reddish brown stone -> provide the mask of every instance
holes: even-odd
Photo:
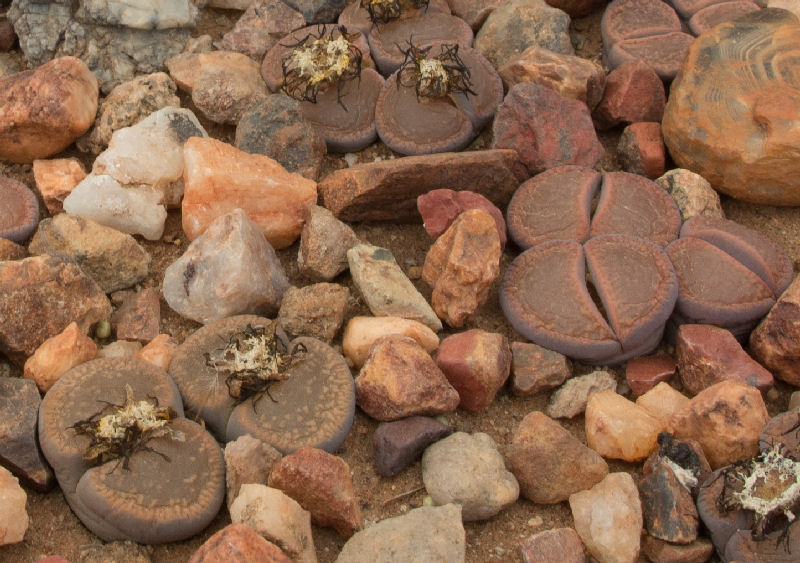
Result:
[[[343,537],[350,537],[361,528],[361,512],[352,481],[348,464],[342,459],[322,450],[313,448],[302,448],[282,458],[272,469],[268,482],[269,486],[280,489],[311,513],[312,522],[317,525],[336,529]]]
[[[660,122],[640,122],[629,125],[623,130],[618,146],[618,157],[624,169],[629,172],[645,176],[651,179],[655,179],[664,174],[665,168],[666,154],[662,136]]]
[[[644,357],[635,358],[628,361],[625,368],[625,377],[633,393],[637,397],[645,393],[662,381],[668,381],[675,373],[676,363],[670,356],[663,355]]]
[[[380,424],[373,434],[373,449],[377,474],[386,477],[391,477],[398,474],[414,461],[419,458],[428,446],[452,433],[452,429],[436,419],[428,417],[412,416],[397,421]]]
[[[559,528],[544,531],[528,537],[520,541],[520,553],[524,563],[583,563],[587,560],[582,543],[579,536],[573,528]]]
[[[154,339],[160,332],[160,305],[158,292],[152,288],[145,288],[124,301],[118,310],[111,316],[111,323],[116,335],[117,339],[135,341],[146,343]]]
[[[797,277],[781,296],[767,315],[750,335],[750,351],[755,358],[770,370],[779,379],[796,386],[800,386],[800,277]]]
[[[532,343],[511,342],[512,360],[511,370],[512,378],[512,391],[518,395],[527,395],[552,389],[559,386],[572,375],[572,368],[568,359],[562,354],[547,349]]]
[[[359,239],[351,227],[335,218],[332,213],[323,207],[311,204],[306,210],[304,217],[305,222],[301,234],[297,262],[301,273],[314,281],[329,281],[348,268],[347,251],[358,243]]]
[[[293,30],[305,26],[306,22],[301,13],[283,2],[275,2],[267,0],[260,0],[251,3],[244,2],[249,5],[231,30],[222,37],[219,48],[223,50],[240,52],[258,61],[262,60],[265,53],[276,43]]]
[[[239,523],[232,523],[210,537],[190,558],[189,563],[226,563],[234,561],[257,561],[261,563],[291,563],[291,559],[279,548],[274,544],[268,541],[249,527]]]
[[[507,338],[501,334],[488,332],[478,329],[474,329],[447,337],[441,342],[436,363],[459,394],[461,407],[473,412],[478,412],[492,402],[497,392],[501,389],[509,375],[511,363],[511,354]]]
[[[507,240],[505,220],[501,211],[490,201],[485,196],[469,191],[456,191],[448,189],[436,189],[417,197],[417,207],[422,218],[424,227],[431,238],[436,239],[443,234],[452,223],[461,213],[470,209],[479,209],[490,214],[495,221],[501,244],[504,248]]]
[[[355,381],[357,405],[372,418],[383,421],[395,420],[414,415],[436,415],[455,410],[460,402],[458,392],[451,386],[442,372],[424,349],[414,340],[407,336],[385,336],[376,341],[364,365]]]
[[[650,122],[660,122],[665,108],[666,96],[663,83],[654,70],[640,59],[623,64],[608,74],[603,98],[593,113],[598,129],[608,129],[623,123]]]
[[[642,512],[646,529],[651,536],[667,541],[680,544],[687,544],[692,542],[697,538],[699,519],[692,495],[687,488],[682,485],[670,468],[662,464],[654,471],[643,479],[638,485],[642,506]]]
[[[11,50],[16,41],[17,37],[12,24],[5,16],[0,19],[0,52],[6,52]]]
[[[18,244],[4,238],[0,238],[0,262],[10,260],[18,260],[27,257],[27,252],[24,246]]]
[[[642,552],[652,563],[703,563],[709,560],[714,551],[714,547],[710,540],[704,537],[700,537],[690,544],[682,545],[666,542],[648,535],[644,535],[642,543]]]
[[[521,83],[512,87],[497,110],[492,128],[493,137],[492,149],[515,149],[529,176],[559,165],[572,164],[593,167],[605,152],[597,137],[586,104],[579,101],[565,98],[549,88],[530,83]]]
[[[61,57],[46,63],[33,70],[28,70],[0,78],[0,160],[26,163],[58,153],[87,131],[95,119],[98,97],[98,82],[85,63],[74,57]]]
[[[739,381],[755,387],[764,393],[773,386],[774,380],[771,374],[748,355],[729,331],[712,325],[684,324],[678,329],[676,339],[676,356],[678,370],[685,389],[692,395],[716,383],[727,380]]]
[[[416,208],[417,197],[437,188],[460,190],[466,189],[484,195],[503,210],[520,181],[512,172],[518,168],[517,152],[510,150],[486,150],[455,153],[443,153],[365,163],[332,172],[321,181],[318,188],[324,206],[333,212],[338,219],[349,221],[419,221],[420,216]]]

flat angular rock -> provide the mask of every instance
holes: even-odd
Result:
[[[645,528],[651,536],[677,544],[689,544],[697,539],[699,519],[692,495],[688,489],[682,485],[670,468],[662,465],[638,484]]]
[[[76,186],[63,202],[64,212],[82,216],[127,234],[140,234],[149,240],[159,240],[163,233],[167,212],[162,204],[164,200],[162,193],[148,186],[136,188],[126,188],[111,176],[90,174]]]
[[[777,302],[751,334],[749,341],[749,349],[754,358],[769,369],[777,378],[796,386],[800,385],[800,350],[797,345],[800,326],[800,278],[796,277],[792,283],[780,297]]]
[[[511,88],[497,111],[492,127],[493,138],[492,149],[514,149],[530,175],[558,166],[571,164],[593,167],[600,159],[605,151],[597,138],[586,104],[577,100],[565,98],[549,88],[531,83],[519,83]]]
[[[106,148],[116,130],[134,125],[156,111],[169,106],[180,107],[180,100],[175,94],[177,88],[173,80],[164,71],[136,77],[132,80],[119,84],[102,101],[98,109],[98,116],[92,129],[75,142],[81,151],[97,154]]]
[[[184,149],[185,166],[184,179],[186,187],[182,205],[182,221],[184,231],[191,241],[197,238],[214,219],[237,208],[243,209],[262,230],[270,244],[276,249],[285,248],[298,238],[303,227],[305,208],[317,201],[316,183],[295,173],[289,173],[276,161],[266,156],[248,154],[217,140],[194,138],[187,142]]]
[[[45,255],[21,260],[0,263],[0,349],[10,360],[20,365],[47,339],[59,333],[71,322],[75,321],[84,334],[94,322],[110,318],[111,305],[101,288],[74,263],[58,256]]]
[[[75,322],[71,322],[63,331],[43,342],[25,363],[23,372],[25,378],[34,381],[41,392],[46,393],[58,379],[71,368],[86,361],[93,359],[97,353],[97,346],[93,340],[80,330]]]
[[[402,271],[389,250],[365,244],[359,244],[347,251],[348,262],[353,280],[373,314],[377,316],[397,316],[419,321],[435,331],[440,331],[443,325],[430,306]]]
[[[575,523],[575,528],[589,553],[601,562],[621,562],[634,563],[637,559],[640,548],[640,535],[642,530],[643,520],[638,492],[632,477],[627,473],[611,473],[589,490],[576,493],[570,496],[569,503]]]
[[[180,314],[199,322],[208,323],[235,314],[258,311],[273,313],[278,309],[282,296],[289,284],[278,258],[259,227],[239,208],[213,221],[202,235],[190,244],[185,253],[166,269],[163,284],[164,297],[168,304]]]
[[[300,272],[314,281],[330,281],[348,268],[347,251],[354,246],[359,243],[359,239],[351,227],[335,218],[332,213],[323,207],[315,205],[309,205],[304,216],[304,224],[301,233],[297,261]]]
[[[351,470],[344,460],[322,450],[311,448],[302,448],[284,457],[274,465],[269,477],[269,486],[281,490],[310,512],[312,522],[317,525],[336,529],[342,537],[350,537],[361,528],[361,511],[351,478]]]
[[[617,43],[607,51],[606,61],[609,67],[616,68],[625,63],[641,59],[654,70],[663,81],[670,81],[674,79],[681,67],[681,63],[685,59],[687,51],[694,40],[694,36],[680,31],[674,31],[664,34],[653,36],[625,39]]]
[[[475,38],[474,46],[498,69],[505,65],[514,55],[524,51],[528,47],[536,45],[557,53],[570,55],[575,54],[568,33],[570,17],[560,10],[551,7],[542,0],[516,0],[502,4],[489,15]]]
[[[108,147],[96,159],[92,169],[93,175],[108,175],[125,187],[138,187],[146,185],[161,194],[161,203],[170,208],[179,207],[184,188],[184,146],[190,137],[209,137],[191,110],[173,107],[166,107],[154,112],[129,127],[120,128],[112,133]]]
[[[111,323],[117,338],[145,343],[149,342],[159,335],[161,330],[160,321],[160,305],[158,292],[152,288],[144,288],[123,302],[111,318]]]
[[[661,382],[669,380],[675,373],[676,365],[674,359],[666,355],[658,355],[631,359],[627,362],[625,368],[625,376],[627,382],[635,396],[639,396],[645,393]]]
[[[304,119],[302,114],[301,103],[283,94],[273,94],[254,102],[242,115],[237,124],[235,142],[235,147],[250,154],[260,154],[271,157],[285,167],[288,172],[296,172],[311,180],[317,180],[326,150],[325,142],[310,122]],[[284,6],[281,2],[272,2]]]
[[[585,375],[570,378],[564,384],[551,394],[550,400],[546,411],[547,415],[553,418],[571,418],[583,412],[585,408],[590,395],[597,392],[607,390],[616,391],[617,383],[613,375],[606,371],[598,370]]]
[[[797,143],[797,130],[784,124],[796,122],[800,113],[800,74],[793,65],[784,65],[784,55],[800,51],[800,19],[789,11],[766,8],[718,26],[698,39],[689,49],[679,78],[674,82],[664,116],[663,131],[665,142],[676,164],[702,175],[720,192],[743,201],[773,205],[797,205],[800,201],[800,193],[793,179],[799,174],[797,161],[786,149]],[[726,85],[725,101],[712,97],[721,83]],[[743,111],[731,113],[726,110],[731,103],[742,104]],[[736,66],[748,69],[740,73],[731,70]],[[768,68],[779,68],[778,72],[763,72]]]
[[[681,409],[674,413],[670,423],[677,438],[697,440],[700,444],[713,470],[718,468],[753,456],[758,453],[758,437],[769,419],[761,394],[757,389],[740,382],[732,381],[723,381],[701,391]]]
[[[227,51],[214,51],[206,53],[183,53],[164,61],[170,74],[181,90],[190,94],[194,104],[202,114],[215,123],[236,124],[247,109],[255,102],[267,96],[268,92],[260,74],[260,65],[244,54]]]
[[[580,537],[573,528],[556,528],[537,533],[520,541],[520,553],[525,563],[585,563],[586,557]]]
[[[422,218],[424,227],[431,238],[435,240],[444,233],[461,213],[471,209],[480,209],[491,215],[495,222],[502,247],[504,247],[507,240],[505,220],[501,211],[484,196],[470,191],[456,191],[448,189],[436,189],[417,197],[417,207]]]
[[[258,561],[265,563],[290,563],[291,559],[285,555],[283,551],[274,544],[266,540],[246,525],[236,523],[232,523],[210,537],[189,559],[189,563],[212,563],[222,561],[247,560]]]
[[[544,348],[533,343],[511,342],[512,361],[511,365],[512,391],[518,395],[530,395],[557,387],[572,375],[572,368],[568,359],[562,354]]]
[[[452,327],[461,327],[486,301],[490,287],[500,273],[501,246],[494,217],[479,209],[471,209],[460,214],[447,230],[436,240],[426,256],[422,272],[423,280],[433,288],[431,300],[435,313]]]
[[[39,221],[39,205],[36,196],[22,183],[7,177],[0,176],[0,196],[4,203],[4,212],[0,219],[0,238],[17,243],[24,243],[36,229]]]
[[[412,416],[395,421],[380,424],[373,434],[372,440],[377,474],[386,477],[391,477],[398,474],[414,461],[420,457],[425,449],[431,444],[451,434],[452,429],[434,418],[419,416]]]
[[[105,293],[109,293],[132,286],[144,279],[148,274],[151,261],[150,255],[132,236],[84,217],[67,213],[62,213],[41,222],[28,248],[31,255],[51,254],[60,253],[68,256],[77,262],[83,270],[95,280]]]
[[[519,482],[521,495],[537,504],[555,504],[566,500],[574,493],[588,489],[603,479],[608,473],[607,463],[595,452],[586,446],[557,422],[540,412],[534,411],[526,416],[515,431],[509,448],[506,455],[511,468]]]
[[[266,485],[272,468],[282,457],[280,453],[268,444],[247,434],[227,443],[224,449],[224,454],[226,466],[226,499],[228,510],[238,494],[242,484],[253,483]]]
[[[404,515],[383,520],[357,533],[345,544],[335,562],[340,563],[360,563],[366,560],[371,561],[390,560],[394,558],[403,561],[446,561],[456,563],[465,562],[466,542],[461,515],[461,506],[454,504],[449,504],[441,507],[422,507],[414,509]]]
[[[545,48],[533,45],[513,57],[498,70],[505,86],[509,90],[519,82],[529,82],[553,89],[563,97],[582,101],[587,105],[590,111],[594,109],[602,98],[606,82],[606,76],[601,66],[591,61],[572,55],[556,53]]]
[[[651,179],[655,179],[661,176],[665,170],[666,153],[659,122],[640,122],[629,125],[623,130],[618,147],[618,156],[625,171],[644,176]]]
[[[301,288],[289,287],[282,297],[280,310],[278,316],[282,326],[290,335],[299,336],[311,336],[329,342],[335,337],[342,325],[347,308],[350,293],[347,287],[335,284],[325,283],[308,285]]]
[[[757,388],[764,393],[774,385],[774,380],[771,374],[747,354],[729,331],[712,325],[685,324],[679,327],[676,337],[675,352],[678,370],[685,389],[689,394],[695,394],[708,387],[723,380],[736,380]]]
[[[51,489],[56,482],[52,471],[39,450],[36,437],[37,418],[41,399],[34,383],[24,379],[4,377],[0,379],[0,466],[0,473],[6,468],[22,479],[24,484],[41,492]],[[4,525],[0,524],[0,530]]]
[[[66,158],[62,159],[33,160],[33,173],[37,188],[49,212],[53,216],[63,211],[63,201],[71,192],[86,176],[86,172],[82,163],[77,158]]]
[[[370,354],[355,380],[357,404],[364,412],[376,420],[390,421],[414,415],[435,415],[453,411],[459,404],[459,395],[424,349],[412,339],[407,337],[393,335],[380,338],[373,346]]]
[[[649,560],[655,563],[704,563],[710,559],[714,551],[714,547],[710,540],[704,537],[700,537],[692,543],[682,545],[664,541],[653,537],[648,534],[643,537],[641,551]]]
[[[356,316],[349,320],[342,338],[342,347],[343,353],[352,363],[357,368],[362,366],[367,357],[374,342],[383,336],[394,334],[410,337],[423,347],[430,355],[439,347],[439,338],[430,328],[420,322],[399,317],[372,317]]]
[[[617,125],[641,122],[661,122],[666,100],[664,85],[654,70],[641,60],[633,60],[620,65],[609,73],[602,99],[593,114],[599,129],[609,129]]]
[[[232,522],[245,525],[267,540],[279,546],[290,559],[302,563],[316,563],[316,556],[312,534],[310,513],[302,508],[299,504],[280,490],[260,484],[244,484],[230,508]]]
[[[646,410],[652,415],[659,419],[668,428],[673,414],[679,410],[689,402],[689,398],[676,390],[665,382],[659,383],[636,399],[636,404]]]
[[[220,42],[220,48],[227,51],[235,51],[246,55],[257,61],[262,60],[265,53],[276,43],[293,30],[305,26],[306,22],[302,14],[285,3],[280,1],[270,0],[247,0],[242,3],[244,12],[232,29],[224,34]]]
[[[437,505],[458,504],[462,506],[462,520],[467,521],[484,520],[492,517],[517,500],[519,493],[519,486],[514,475],[505,468],[504,460],[495,443],[490,436],[484,433],[469,434],[462,432],[457,432],[431,445],[425,450],[422,460],[422,475],[426,490]]]
[[[358,164],[348,168],[332,172],[321,181],[318,187],[322,202],[338,219],[346,221],[400,221],[407,222],[420,221],[415,202],[419,196],[435,189],[469,190],[484,195],[498,207],[504,208],[519,183],[514,171],[518,164],[516,152],[511,150],[484,150],[455,153],[444,153]]]
[[[630,462],[643,460],[657,447],[657,436],[664,428],[663,422],[645,410],[611,390],[605,390],[591,395],[588,399],[585,412],[586,439],[588,446],[605,458],[622,459]]]
[[[0,160],[9,160],[13,162],[28,163],[60,152],[86,131],[94,121],[97,108],[98,92],[97,80],[86,65],[79,59],[72,57],[59,57],[37,68],[0,78]]]
[[[719,195],[703,177],[689,170],[678,168],[667,172],[655,180],[656,184],[663,188],[673,199],[679,208],[682,220],[686,221],[697,215],[705,215],[715,217],[724,218],[724,212],[721,206]]]
[[[26,509],[27,496],[16,478],[4,468],[0,466],[0,496],[3,500],[3,511],[0,520],[0,546],[18,543],[23,540],[29,524],[29,519]]]
[[[473,412],[479,412],[491,403],[499,390],[504,386],[510,372],[511,362],[511,351],[506,337],[500,334],[487,332],[479,329],[473,329],[468,331],[455,334],[444,339],[440,345],[436,363],[459,394],[461,407]]]

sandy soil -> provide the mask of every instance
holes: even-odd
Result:
[[[207,538],[230,522],[225,508],[202,534],[183,542],[154,546],[120,545],[111,554],[102,550],[102,542],[85,528],[68,507],[59,488],[45,495],[27,490],[30,527],[22,544],[0,547],[0,561],[28,563],[48,555],[59,555],[71,561],[147,561],[176,563],[186,561]],[[392,479],[379,477],[374,470],[371,437],[378,424],[359,412],[350,433],[338,453],[352,469],[355,487],[362,506],[365,523],[399,515],[421,505],[425,496],[419,461]],[[519,561],[518,542],[528,535],[551,528],[572,526],[572,517],[567,503],[544,507],[522,499],[487,522],[466,523],[467,562]],[[518,398],[503,390],[494,402],[478,416],[460,410],[444,417],[456,431],[488,433],[504,450],[520,420],[529,412],[544,409],[549,394]],[[353,225],[360,239],[388,248],[422,293],[430,299],[430,288],[413,272],[418,272],[432,243],[421,225],[363,224]],[[746,204],[725,198],[722,203],[728,217],[764,233],[790,253],[797,271],[800,267],[800,208],[778,208]],[[140,241],[153,257],[150,274],[141,285],[160,289],[164,271],[189,245],[181,229],[179,212],[170,212],[163,239],[158,242]],[[600,43],[599,29],[600,13],[572,21],[573,42],[579,55],[599,61]],[[500,309],[497,297],[498,279],[486,305],[464,329],[476,328],[503,333],[512,340],[525,340],[510,328]],[[196,34],[209,33],[216,40],[236,22],[239,12],[207,10]],[[333,561],[345,541],[334,530],[314,527],[314,540],[321,563]],[[161,299],[162,329],[181,341],[200,325],[179,316]],[[297,244],[278,253],[292,283],[299,286],[310,283],[298,273],[296,262]],[[599,166],[607,170],[619,169],[614,150],[620,133],[619,129],[600,136],[608,152]],[[767,402],[771,416],[786,409],[792,387],[779,383]],[[354,298],[348,316],[370,314],[346,273],[335,281],[349,287]],[[30,167],[0,163],[0,172],[34,185]],[[226,142],[233,142],[234,128],[215,125],[201,119],[211,135]],[[359,161],[372,161],[376,156],[389,157],[391,152],[380,143],[359,153]],[[559,422],[585,442],[583,416]],[[639,478],[642,465],[610,461],[611,471],[627,471]],[[325,171],[347,166],[340,157],[326,156]],[[502,257],[503,270],[519,252],[511,243]],[[19,371],[0,359],[0,375],[20,376]],[[489,134],[483,133],[470,148],[484,148],[490,141]],[[589,373],[594,367],[574,363],[575,374]],[[624,370],[612,367],[620,382],[624,382]],[[182,104],[193,109],[185,95]],[[70,155],[85,158],[75,151],[66,151]],[[666,343],[661,348],[671,351]]]

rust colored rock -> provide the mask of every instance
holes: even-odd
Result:
[[[800,205],[800,192],[796,180],[800,172],[800,162],[789,148],[800,143],[800,132],[792,124],[800,120],[800,71],[788,61],[800,52],[800,19],[786,10],[765,9],[719,25],[697,39],[689,49],[679,76],[672,85],[662,124],[665,142],[675,163],[702,175],[720,192],[743,201],[773,205]],[[714,94],[722,83],[727,95],[717,99]],[[732,104],[744,111],[729,112]]]
[[[224,50],[240,52],[256,60],[262,60],[266,52],[276,43],[293,30],[305,26],[306,22],[302,14],[285,3],[266,0],[261,0],[253,2],[243,2],[249,5],[231,30],[223,35],[219,47]]]
[[[595,452],[587,447],[572,434],[558,423],[539,411],[534,411],[523,419],[515,431],[506,457],[515,476],[519,482],[521,495],[535,503],[544,504],[555,504],[568,499],[571,494],[588,489],[603,479],[608,473],[607,463]]]
[[[17,243],[24,243],[35,230],[39,222],[39,205],[36,196],[23,183],[0,175],[0,198],[3,202],[3,212],[0,216],[0,237]]]
[[[472,209],[462,213],[435,242],[428,253],[422,271],[423,280],[433,288],[431,302],[436,315],[453,327],[461,327],[486,301],[491,286],[500,273],[501,246],[494,217],[479,209]]]
[[[281,490],[311,513],[312,523],[325,527],[332,527],[344,537],[348,538],[361,528],[362,517],[358,499],[351,478],[350,468],[344,460],[325,451],[313,448],[302,448],[284,457],[274,465],[269,477],[269,486]]]
[[[371,352],[355,381],[357,405],[367,414],[376,420],[389,421],[415,415],[436,415],[455,410],[460,400],[458,393],[449,383],[428,353],[411,338],[393,335],[380,338],[373,346]]]
[[[28,254],[24,246],[18,244],[4,238],[0,238],[0,262],[10,260],[18,260],[26,257]]]
[[[39,191],[50,214],[54,215],[63,212],[63,201],[71,192],[87,175],[82,163],[75,157],[69,158],[33,161],[33,172],[37,190]]]
[[[679,544],[688,544],[696,540],[698,536],[699,517],[691,493],[678,479],[670,468],[662,464],[654,471],[643,479],[638,485],[642,506],[645,528],[651,536],[666,541]]]
[[[472,412],[479,412],[494,400],[495,396],[505,383],[509,375],[511,363],[511,354],[507,338],[501,334],[488,332],[478,329],[474,329],[447,337],[441,342],[436,362],[450,383],[458,392],[461,400],[460,406]]]
[[[661,122],[666,102],[665,88],[661,80],[654,70],[641,60],[634,60],[623,64],[610,72],[607,78],[605,90],[601,101],[594,111],[593,115],[599,129],[608,129],[620,124],[643,122]]]
[[[359,243],[359,239],[351,227],[335,218],[332,213],[323,207],[311,204],[306,210],[304,217],[304,224],[301,233],[297,261],[300,272],[314,281],[329,281],[348,268],[347,251],[354,246]]]
[[[380,424],[373,434],[373,447],[377,474],[386,477],[391,477],[400,473],[410,464],[421,456],[426,448],[433,443],[451,434],[452,429],[438,420],[430,417],[412,416],[397,421]]]
[[[462,212],[472,209],[479,209],[491,215],[495,221],[502,248],[507,241],[505,220],[501,211],[490,201],[485,196],[469,191],[456,191],[448,189],[436,189],[417,197],[417,207],[422,218],[424,227],[429,235],[434,240],[441,236]]]
[[[117,338],[121,339],[146,343],[154,339],[160,332],[160,305],[158,292],[152,288],[145,288],[124,301],[117,311],[111,316],[111,323]]]
[[[365,163],[332,172],[319,183],[318,188],[323,203],[338,219],[348,221],[390,221],[413,222],[420,220],[416,206],[417,197],[434,189],[443,188],[458,190],[466,189],[483,195],[503,210],[520,182],[514,173],[518,163],[516,152],[512,150],[485,150],[456,153],[443,153]]]
[[[320,283],[297,288],[291,285],[282,297],[280,309],[278,315],[282,326],[288,334],[295,336],[311,336],[327,342],[333,340],[343,323],[350,295],[348,288],[341,285],[329,283]]]
[[[670,424],[677,439],[695,439],[701,446],[712,468],[715,469],[756,455],[759,451],[758,442],[759,435],[769,419],[766,407],[759,391],[755,388],[737,381],[723,381],[703,390],[672,416]]]
[[[544,531],[528,537],[520,541],[520,553],[524,563],[585,563],[587,560],[582,543],[579,536],[573,528],[558,528]]]
[[[765,392],[773,386],[774,380],[771,374],[747,354],[729,331],[712,325],[684,324],[677,331],[675,352],[678,370],[685,389],[689,394],[696,394],[708,387],[723,380],[732,380],[739,381]]]
[[[568,359],[562,354],[547,349],[532,343],[515,342],[511,344],[512,358],[511,371],[512,379],[512,392],[517,395],[529,395],[552,389],[559,386],[568,378],[572,376],[572,368]]]
[[[640,122],[629,125],[623,130],[618,146],[618,157],[625,171],[656,179],[665,173],[666,151],[661,133],[660,122]]]
[[[71,368],[86,361],[93,359],[97,354],[97,346],[93,340],[80,330],[75,322],[71,322],[63,331],[43,342],[25,363],[23,372],[26,379],[34,380],[41,393],[46,393],[58,379]]]
[[[597,137],[586,104],[577,100],[565,98],[549,88],[530,83],[519,83],[511,88],[497,111],[492,127],[493,138],[492,149],[514,149],[530,175],[561,165],[575,164],[590,167],[594,166],[604,154],[604,150]]]
[[[584,102],[590,110],[594,109],[602,98],[606,82],[605,70],[596,63],[577,56],[557,53],[541,47],[534,45],[511,58],[498,72],[508,90],[520,82],[534,83],[554,90],[564,97]]]
[[[189,563],[226,563],[232,561],[258,561],[262,563],[291,563],[291,559],[278,547],[265,539],[249,527],[240,523],[231,523],[210,537],[190,558]]]
[[[760,10],[759,5],[749,0],[735,0],[731,1],[726,1],[709,5],[701,9],[692,15],[688,22],[689,28],[693,34],[699,35],[710,29],[718,24],[733,20],[746,14]]]
[[[603,390],[589,396],[585,412],[585,424],[587,445],[605,458],[622,459],[629,462],[644,460],[657,446],[657,436],[663,429],[663,423],[648,411],[611,390]]]
[[[266,156],[246,153],[222,142],[209,138],[192,137],[184,144],[185,171],[184,175],[185,191],[182,203],[182,221],[184,231],[190,240],[197,238],[213,220],[237,208],[243,209],[252,221],[261,227],[269,243],[276,249],[284,248],[294,242],[300,235],[303,226],[305,210],[310,205],[315,203],[317,198],[316,183],[295,173],[289,173],[274,160]]]
[[[21,260],[0,263],[0,351],[19,366],[46,340],[62,331],[69,323],[75,321],[82,333],[86,333],[93,323],[111,317],[111,304],[99,286],[74,263],[58,256],[44,255]]]
[[[61,57],[48,62],[33,70],[28,70],[0,78],[0,160],[27,163],[56,154],[68,146],[91,126],[95,118],[98,99],[98,87],[96,79],[85,63],[74,57]]]
[[[669,356],[665,355],[658,355],[631,359],[627,362],[625,368],[625,374],[626,380],[635,396],[639,396],[645,393],[661,382],[667,381],[675,374],[676,364],[674,360]]]
[[[172,358],[179,344],[177,340],[168,334],[159,334],[132,356],[135,358],[143,360],[155,365],[165,371],[167,371]]]
[[[750,335],[749,348],[754,358],[769,369],[778,379],[796,386],[800,386],[800,277],[797,277],[781,296],[766,316]]]
[[[714,551],[714,547],[710,540],[702,536],[690,544],[681,545],[663,541],[648,535],[644,535],[642,543],[642,552],[648,559],[654,563],[704,563],[710,559]]]

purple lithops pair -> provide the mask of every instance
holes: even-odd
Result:
[[[508,267],[500,292],[500,303],[508,320],[519,333],[534,342],[584,362],[596,364],[614,364],[650,352],[660,343],[667,321],[717,324],[742,337],[761,318],[791,281],[793,267],[787,255],[763,235],[726,219],[694,217],[681,226],[680,214],[673,200],[653,182],[632,174],[617,172],[603,174],[580,166],[562,166],[543,173],[521,184],[508,206],[507,221],[511,239],[525,251]]]

